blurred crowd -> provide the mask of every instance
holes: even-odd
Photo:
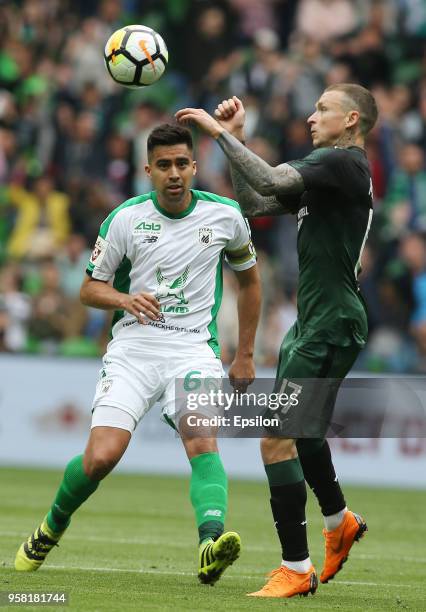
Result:
[[[243,99],[247,112],[248,146],[272,164],[302,157],[312,150],[306,120],[324,87],[337,82],[358,82],[373,90],[381,115],[366,147],[372,171],[375,200],[375,219],[364,253],[361,287],[369,308],[370,341],[356,366],[366,371],[426,372],[426,0],[179,0],[20,0],[0,3],[0,351],[99,356],[109,338],[109,313],[82,307],[77,297],[87,261],[100,224],[110,211],[130,196],[151,190],[144,171],[147,135],[155,125],[171,119],[178,108],[192,104],[213,111],[218,102],[234,93]],[[257,363],[274,366],[282,336],[295,320],[297,279],[296,226],[293,216],[254,219],[251,223],[262,275],[264,304],[257,345]],[[114,85],[103,65],[103,46],[113,30],[130,23],[142,23],[158,30],[168,43],[170,60],[166,74],[152,87],[135,91]],[[226,161],[215,143],[196,134],[197,188],[234,197]],[[224,360],[229,363],[237,342],[234,277],[226,269],[224,298],[219,321]]]

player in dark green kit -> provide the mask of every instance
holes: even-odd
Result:
[[[305,190],[292,206],[297,207],[298,230],[299,285],[297,294],[298,314],[297,321],[284,340],[280,354],[278,379],[300,377],[307,378],[324,377],[340,379],[345,377],[367,339],[367,318],[364,302],[358,288],[357,276],[360,268],[360,259],[372,219],[372,190],[370,172],[365,152],[356,145],[348,148],[330,147],[319,148],[302,160],[288,163],[302,175]]]
[[[315,111],[308,119],[315,150],[305,158],[272,167],[244,146],[244,109],[241,101],[234,97],[221,103],[215,113],[217,121],[200,109],[185,109],[176,113],[179,121],[193,121],[217,140],[230,162],[234,189],[247,217],[297,213],[299,266],[298,311],[297,321],[285,337],[280,352],[276,386],[294,379],[342,379],[347,375],[367,338],[367,315],[357,282],[361,257],[372,219],[372,184],[364,147],[365,137],[377,120],[377,108],[371,92],[356,84],[342,84],[329,87],[317,102]],[[282,566],[273,572],[267,584],[252,597],[288,597],[316,592],[318,581],[308,553],[305,511],[307,482],[317,497],[325,522],[325,560],[320,579],[325,584],[340,570],[352,546],[367,530],[366,521],[348,509],[334,469],[328,444],[324,438],[277,437],[262,438],[261,448],[271,494],[271,507],[282,548]],[[323,410],[319,399],[311,394],[312,409]],[[332,386],[326,403],[334,404],[337,388]]]
[[[360,252],[365,242],[372,218],[372,194],[370,172],[364,151],[356,146],[346,149],[326,147],[315,151],[303,160],[289,162],[301,175],[306,189],[300,199],[298,214],[298,246],[300,279],[298,294],[298,327],[304,329],[305,335],[335,345],[344,347],[353,343],[363,346],[367,336],[367,325],[364,305],[360,296],[357,280]]]

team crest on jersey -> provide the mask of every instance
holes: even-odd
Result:
[[[184,292],[184,288],[188,280],[190,267],[188,265],[180,276],[172,280],[165,277],[162,272],[160,266],[156,270],[156,277],[158,285],[155,295],[156,299],[161,302],[162,299],[174,297],[178,303],[174,304],[161,304],[160,309],[162,313],[185,314],[189,312],[188,301],[185,297]]]
[[[162,226],[160,222],[149,219],[138,219],[136,224],[133,229],[133,235],[137,236],[141,236],[141,243],[153,243],[157,242],[160,236],[162,230]]]
[[[199,241],[203,246],[207,246],[212,243],[213,237],[213,232],[212,228],[206,227],[202,227],[198,230]]]
[[[108,392],[111,388],[113,383],[112,379],[103,378],[101,384],[101,392],[104,393],[108,393]]]

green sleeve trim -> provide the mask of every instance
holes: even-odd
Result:
[[[223,250],[220,255],[216,270],[215,282],[214,301],[211,311],[211,321],[207,327],[210,337],[208,344],[215,354],[217,358],[220,358],[220,349],[218,336],[217,319],[217,315],[221,305],[223,290]]]
[[[131,198],[122,203],[122,204],[113,210],[103,222],[100,228],[99,234],[101,238],[106,239],[110,226],[113,220],[120,211],[128,207],[136,205],[144,202],[151,199],[151,193],[148,193]]]
[[[118,292],[129,294],[130,286],[131,283],[130,278],[130,274],[132,267],[131,261],[125,256],[124,256],[122,261],[116,271],[114,277],[113,286]],[[117,322],[123,318],[125,314],[125,310],[115,310],[113,318],[111,325],[111,336],[112,334],[112,329]]]
[[[193,190],[199,200],[211,202],[215,202],[231,206],[237,210],[242,214],[241,208],[237,201],[232,199],[209,192]]]

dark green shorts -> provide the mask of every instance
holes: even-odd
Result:
[[[280,414],[280,431],[278,435],[282,437],[303,438],[321,438],[325,436],[330,426],[335,403],[340,384],[352,367],[361,349],[360,345],[354,344],[344,347],[332,345],[301,335],[297,321],[286,335],[281,346],[274,389],[275,393],[285,394],[293,397],[293,401]]]
[[[316,341],[312,338],[307,338],[300,334],[299,327],[297,321],[288,332],[281,345],[276,377],[277,381],[286,378],[331,378],[344,379],[352,367],[361,349],[360,345],[354,344],[344,347],[336,346],[322,342]]]

